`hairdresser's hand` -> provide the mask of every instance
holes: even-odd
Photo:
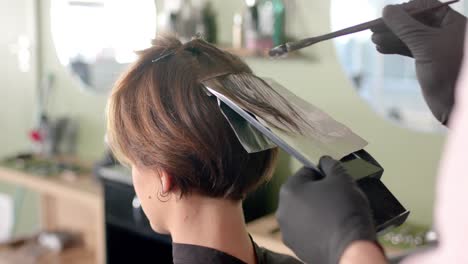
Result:
[[[373,33],[372,39],[378,51],[384,54],[398,54],[415,58],[417,77],[422,88],[424,97],[434,116],[443,124],[447,124],[454,102],[454,91],[463,56],[463,48],[465,32],[466,18],[449,7],[443,7],[424,15],[414,18],[409,15],[407,11],[423,9],[441,3],[435,0],[415,0],[399,5],[390,5],[385,7],[383,11],[383,19],[387,27],[372,28]]]
[[[285,244],[293,250],[299,258],[308,263],[338,264],[344,252],[352,242],[361,241],[376,242],[376,233],[371,214],[368,200],[360,190],[341,164],[341,163],[329,157],[322,157],[319,163],[320,170],[326,175],[324,179],[317,180],[317,173],[310,169],[303,168],[290,177],[286,183],[281,188],[279,205],[277,216]]]

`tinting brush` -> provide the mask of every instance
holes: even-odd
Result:
[[[347,28],[316,37],[307,38],[294,42],[288,42],[284,44],[278,46],[274,48],[269,51],[269,56],[274,57],[279,57],[284,55],[287,53],[304,48],[323,41],[346,35],[359,32],[376,27],[383,26],[385,25],[383,20],[384,19],[380,18],[360,24]],[[442,3],[435,5],[435,6],[409,12],[410,16],[415,16],[423,14],[460,1],[458,0],[453,0],[446,2]]]

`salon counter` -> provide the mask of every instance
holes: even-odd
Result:
[[[73,255],[74,262],[65,261],[56,263],[97,263],[95,264],[105,263],[105,248],[104,207],[102,191],[100,185],[90,174],[80,175],[66,175],[66,173],[55,176],[45,176],[37,175],[19,170],[4,167],[0,167],[0,181],[16,185],[37,192],[40,196],[40,206],[41,208],[40,219],[41,230],[67,230],[78,233],[81,237],[83,242],[82,249],[74,250],[71,252],[64,251],[64,256],[55,256],[55,260],[66,259],[66,255]]]
[[[247,228],[254,241],[260,246],[270,250],[276,252],[296,257],[294,253],[282,242],[281,235],[278,223],[276,219],[275,215],[269,215],[253,221],[247,224]],[[395,257],[407,253],[403,250],[392,247],[384,247],[386,253],[389,258]]]
[[[294,253],[282,242],[280,230],[275,215],[269,215],[247,223],[247,229],[249,233],[252,237],[255,242],[260,246],[270,250],[276,252],[296,257]]]

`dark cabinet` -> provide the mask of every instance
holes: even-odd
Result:
[[[120,182],[107,179],[103,179],[105,198],[106,253],[108,264],[129,263],[172,263],[172,253],[171,240],[169,236],[157,234],[151,228],[148,220],[141,209],[137,200],[135,200],[135,194],[133,186]]]

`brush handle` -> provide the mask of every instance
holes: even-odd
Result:
[[[290,42],[286,43],[287,48],[288,52],[304,48],[317,43],[323,41],[346,35],[355,33],[359,32],[379,26],[385,25],[382,17],[377,19],[360,24],[340,30],[319,36],[303,39],[296,42]],[[429,12],[454,3],[459,2],[459,0],[454,0],[442,3],[423,9],[408,12],[411,16],[415,16]]]

